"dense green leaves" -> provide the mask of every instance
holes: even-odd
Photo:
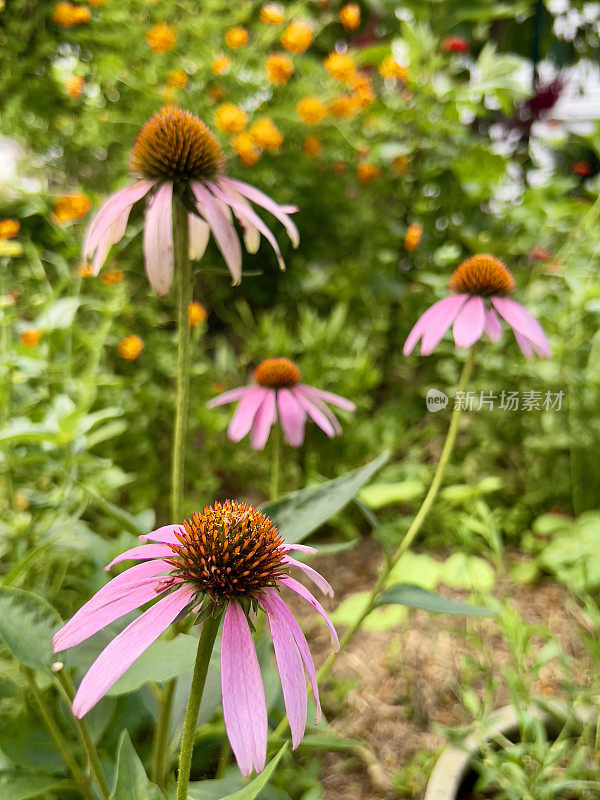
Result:
[[[396,604],[438,613],[483,616],[495,613],[486,608],[448,599],[417,586],[409,584],[396,584],[388,589],[379,599],[378,605]]]
[[[61,620],[55,609],[43,599],[27,591],[10,587],[0,587],[0,636],[16,660],[32,669],[50,671],[51,664],[58,660],[52,649],[52,637],[61,624]]]
[[[30,800],[50,791],[57,789],[63,781],[59,778],[41,773],[19,771],[15,770],[0,771],[0,800]]]
[[[119,744],[114,786],[110,795],[110,800],[163,800],[163,796],[159,788],[151,783],[137,754],[134,749],[127,731],[123,731]]]

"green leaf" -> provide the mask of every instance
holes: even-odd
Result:
[[[173,640],[159,640],[152,644],[134,663],[109,691],[108,695],[117,695],[132,692],[148,681],[163,682],[193,669],[198,645],[198,639],[188,634],[180,634]]]
[[[52,635],[62,626],[62,621],[57,611],[43,599],[29,592],[17,588],[1,586],[0,591],[0,636],[16,660],[32,669],[50,672],[51,665],[59,659],[52,651]]]
[[[117,762],[114,786],[110,796],[110,800],[162,800],[162,794],[159,788],[148,779],[144,768],[132,744],[126,729],[121,736],[118,749]]]
[[[437,613],[456,614],[478,616],[487,616],[496,613],[489,609],[467,603],[450,600],[417,586],[409,584],[396,584],[388,589],[381,597],[378,602],[378,606],[389,604],[397,604]]]
[[[287,747],[287,741],[281,748],[275,757],[269,763],[264,770],[242,789],[232,794],[226,796],[221,800],[254,800],[266,785],[276,769],[278,763]]]
[[[333,624],[343,626],[351,626],[359,619],[367,608],[371,592],[363,591],[351,594],[344,599],[330,615]],[[373,631],[383,631],[395,628],[407,617],[407,609],[390,606],[385,608],[377,608],[370,612],[360,625],[364,630]]]
[[[440,582],[453,588],[484,592],[488,592],[493,586],[495,582],[495,572],[488,562],[477,556],[471,556],[464,553],[456,552],[449,557],[444,563],[440,575]]]
[[[400,482],[386,483],[376,483],[362,489],[359,495],[359,500],[371,509],[376,510],[388,505],[404,503],[412,501],[417,499],[423,495],[425,491],[425,486],[421,481],[412,479]]]
[[[8,770],[0,772],[0,800],[29,800],[58,787],[62,783],[62,779],[52,776],[39,773],[32,773],[14,770]]]
[[[317,486],[291,493],[279,501],[269,504],[262,509],[275,523],[286,542],[297,543],[303,540],[352,500],[360,489],[388,460],[389,454],[386,452],[363,467]]]

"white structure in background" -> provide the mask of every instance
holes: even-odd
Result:
[[[15,140],[8,137],[0,136],[0,196],[4,202],[13,200],[25,194],[38,194],[46,188],[45,180],[38,176],[27,175],[22,166],[28,162],[25,149]]]

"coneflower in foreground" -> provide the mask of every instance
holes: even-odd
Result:
[[[292,447],[300,447],[304,440],[305,423],[308,415],[330,438],[340,434],[342,430],[336,417],[326,404],[330,403],[350,412],[356,411],[354,403],[338,395],[303,384],[300,369],[288,358],[272,358],[264,361],[255,369],[253,377],[255,383],[220,394],[208,403],[209,408],[240,400],[229,426],[227,435],[232,441],[239,442],[251,431],[251,447],[257,451],[265,447],[272,426],[279,419],[285,438]]]
[[[550,357],[550,348],[543,329],[524,307],[507,296],[514,291],[515,283],[512,274],[503,263],[491,255],[482,254],[471,257],[458,266],[452,275],[447,288],[454,294],[435,303],[421,316],[409,334],[403,349],[404,355],[408,355],[421,339],[421,355],[430,355],[452,324],[455,344],[460,348],[470,348],[485,332],[492,341],[497,341],[502,336],[502,326],[498,315],[504,319],[512,329],[519,347],[526,358],[530,358],[534,352],[541,357]]]
[[[275,250],[280,267],[284,267],[282,255],[274,235],[251,206],[250,201],[274,215],[285,227],[294,247],[298,245],[298,230],[288,215],[298,210],[295,206],[281,206],[258,189],[242,181],[226,177],[224,152],[210,130],[197,116],[176,107],[167,106],[152,116],[141,129],[134,144],[130,160],[130,171],[137,180],[110,197],[99,210],[89,226],[83,245],[83,258],[91,261],[93,274],[97,276],[111,246],[121,240],[125,232],[130,212],[134,204],[149,194],[143,238],[146,271],[153,290],[159,295],[166,295],[171,287],[174,270],[172,204],[175,194],[181,198],[188,212],[189,230],[189,257],[193,260],[202,259],[211,231],[235,283],[240,283],[242,271],[241,245],[233,221],[234,216],[241,226],[246,250],[253,253],[259,249],[261,233]]]
[[[128,560],[141,562],[117,576],[92,597],[53,638],[55,653],[75,646],[111,623],[152,600],[161,598],[126,628],[100,654],[83,679],[73,702],[73,714],[81,719],[171,623],[188,613],[202,612],[202,604],[225,608],[222,632],[221,663],[223,713],[228,737],[243,776],[264,769],[268,729],[263,682],[247,617],[250,612],[264,611],[268,618],[294,748],[300,743],[305,729],[307,709],[306,669],[316,702],[318,721],[320,710],[316,673],[305,636],[279,592],[285,586],[306,600],[325,620],[335,646],[339,647],[336,632],[325,611],[310,591],[289,574],[292,567],[301,569],[325,594],[334,595],[330,585],[318,572],[289,556],[290,551],[317,552],[313,547],[286,544],[267,515],[244,503],[226,500],[223,504],[216,502],[180,525],[167,525],[139,538],[148,543],[122,553],[106,567]]]

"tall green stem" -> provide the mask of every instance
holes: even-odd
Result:
[[[187,794],[198,715],[213,647],[219,629],[221,614],[206,617],[203,623],[198,647],[183,730],[179,761],[179,765],[176,800],[187,800]]]
[[[340,653],[359,629],[365,619],[375,608],[379,597],[393,568],[415,540],[438,494],[456,439],[463,408],[459,402],[454,406],[448,431],[440,457],[429,489],[415,517],[402,541],[382,570],[371,592],[365,607],[359,616],[340,639]],[[472,373],[474,363],[475,347],[470,347],[458,382],[457,393],[465,392]],[[337,653],[331,653],[317,673],[318,680],[325,678],[337,657]],[[273,732],[274,737],[281,736],[287,725],[285,717]]]
[[[270,491],[270,498],[271,502],[275,502],[278,498],[279,494],[279,480],[281,457],[282,439],[280,423],[276,423],[273,430],[273,439],[272,443],[273,449],[273,454],[271,466]]]
[[[191,301],[193,288],[191,263],[188,256],[188,226],[187,213],[182,202],[178,197],[174,197],[173,208],[174,264],[176,289],[176,310],[178,343],[175,412],[172,447],[171,492],[170,514],[172,523],[180,522],[183,518],[183,508],[186,436],[189,400],[190,344],[191,335],[188,319],[188,306]],[[155,782],[163,787],[167,769],[168,748],[175,684],[173,679],[166,684],[162,698],[159,704],[159,713],[153,742],[151,775]]]

